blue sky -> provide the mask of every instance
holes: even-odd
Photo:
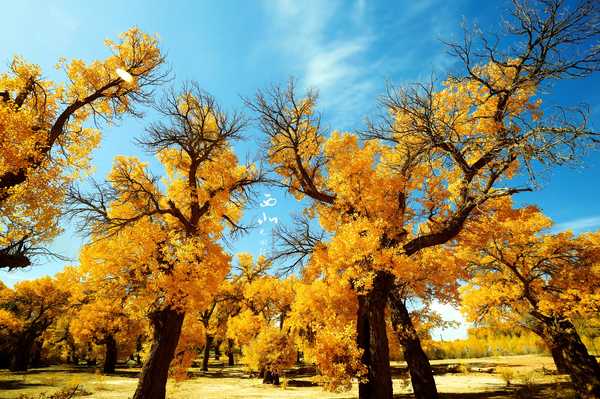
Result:
[[[0,57],[5,66],[15,53],[42,67],[47,77],[61,81],[62,73],[53,68],[60,56],[88,61],[107,56],[102,40],[114,37],[134,25],[149,33],[157,33],[175,77],[174,83],[194,79],[227,109],[243,109],[240,96],[249,97],[258,89],[273,83],[283,83],[292,75],[304,87],[313,87],[319,90],[324,122],[333,129],[360,129],[367,115],[372,115],[376,97],[383,92],[386,82],[401,84],[426,80],[434,74],[443,78],[443,71],[456,67],[439,41],[461,38],[461,21],[476,22],[485,30],[498,30],[501,16],[511,5],[506,1],[487,2],[464,0],[450,2],[434,0],[414,1],[284,1],[227,1],[161,2],[157,1],[49,2],[20,1],[3,4],[5,18],[0,26]],[[535,203],[555,220],[559,229],[573,228],[579,232],[600,227],[599,185],[600,165],[597,152],[587,156],[579,166],[552,170],[543,174],[541,189],[518,197],[518,204]],[[103,128],[103,144],[94,154],[97,178],[103,178],[109,170],[114,156],[119,154],[144,156],[132,141],[155,116],[151,111],[142,119],[127,119],[115,126]],[[545,103],[574,104],[584,102],[591,106],[593,126],[600,122],[600,75],[582,81],[565,81],[555,86]],[[299,206],[283,192],[265,188],[260,190],[261,197],[269,194],[278,200],[277,206],[251,211],[249,217],[261,215],[263,210],[283,224]],[[65,263],[50,259],[24,271],[0,272],[0,279],[10,286],[16,281],[56,273]],[[66,232],[51,246],[54,250],[75,259],[82,240],[65,224]],[[244,250],[258,254],[264,237],[256,230],[234,245],[232,251]],[[241,153],[255,153],[258,134],[255,126],[246,131],[251,140],[238,146]]]

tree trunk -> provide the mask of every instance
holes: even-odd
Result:
[[[151,321],[153,329],[153,341],[149,356],[145,362],[133,399],[164,399],[166,392],[166,385],[168,374],[170,364],[173,358],[178,343],[185,314],[172,309],[165,309],[155,312],[151,317]]]
[[[103,372],[107,374],[113,374],[115,371],[117,361],[118,353],[118,349],[117,344],[113,336],[109,335],[106,339],[105,344],[105,355],[103,367]]]
[[[11,360],[11,354],[5,351],[0,351],[0,369],[6,369],[10,368]]]
[[[38,368],[42,366],[42,343],[40,340],[36,340],[32,346],[30,361],[30,367],[33,368]]]
[[[233,354],[234,343],[233,339],[228,338],[227,343],[227,350],[228,362],[228,366],[234,366],[235,362],[234,361],[234,352]]]
[[[272,384],[276,386],[280,385],[279,375],[276,373],[269,371],[265,370],[263,376],[263,384]]]
[[[205,337],[205,344],[203,353],[202,370],[204,371],[208,371],[209,352],[213,339],[212,335],[206,334]]]
[[[220,348],[221,342],[223,341],[215,341],[214,350],[214,354],[215,360],[220,360],[221,353]]]
[[[368,370],[368,381],[359,383],[359,399],[389,399],[393,398],[391,373],[389,361],[389,350],[386,330],[385,309],[393,281],[393,276],[384,272],[378,272],[374,280],[372,289],[367,294],[358,296],[357,329],[357,343],[359,348],[363,350],[362,361]]]
[[[428,359],[421,345],[419,337],[410,317],[409,313],[402,299],[392,293],[390,302],[392,317],[392,326],[403,349],[405,361],[407,362],[414,394],[416,399],[436,399],[438,396],[432,369]]]
[[[79,359],[77,354],[77,350],[74,342],[70,335],[68,335],[66,339],[66,342],[68,350],[68,363],[75,365],[79,365]]]
[[[553,358],[557,371],[560,374],[568,374],[569,372],[563,355],[561,349],[555,346],[550,342],[548,342],[549,349]]]
[[[68,363],[73,365],[78,366],[79,364],[79,360],[78,356],[74,353],[70,353],[68,357]]]
[[[567,319],[549,319],[545,321],[545,330],[548,338],[552,346],[560,350],[564,361],[564,365],[569,375],[575,390],[582,399],[600,399],[600,368],[594,356],[590,355],[577,332],[574,325]]]
[[[143,337],[144,336],[140,335],[136,338],[136,349],[135,358],[136,366],[140,367],[142,366],[141,353],[143,349]]]
[[[12,356],[10,367],[10,371],[17,372],[27,371],[28,369],[32,349],[34,341],[34,338],[30,337],[29,334],[26,334],[18,340],[14,349]]]

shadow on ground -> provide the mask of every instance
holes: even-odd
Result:
[[[9,380],[0,381],[0,392],[6,390],[6,391],[11,390],[17,390],[33,388],[46,386],[46,384],[35,383],[31,383],[26,381],[17,379]]]
[[[440,399],[502,399],[506,398],[517,399],[562,399],[573,398],[573,391],[569,383],[563,382],[559,383],[537,384],[532,387],[521,385],[516,385],[512,387],[503,388],[496,390],[482,392],[464,393],[441,393],[439,396]],[[410,392],[405,394],[394,394],[394,399],[414,399],[414,395]]]

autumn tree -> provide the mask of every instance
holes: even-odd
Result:
[[[563,109],[556,113],[541,108],[540,88],[545,82],[570,77],[584,77],[599,69],[600,49],[588,45],[599,35],[597,2],[584,1],[572,10],[564,10],[559,0],[530,6],[515,2],[512,23],[507,25],[512,46],[500,48],[481,38],[483,50],[479,52],[469,34],[463,44],[450,44],[450,51],[464,64],[464,74],[452,75],[440,86],[434,83],[391,89],[382,102],[387,116],[371,124],[366,136],[367,142],[361,145],[355,135],[334,133],[329,138],[315,110],[316,95],[310,91],[303,99],[296,95],[293,85],[259,93],[249,105],[257,113],[267,140],[269,161],[280,178],[280,183],[299,199],[309,197],[324,229],[334,234],[329,247],[339,246],[340,266],[352,273],[359,300],[357,329],[359,347],[364,351],[369,373],[369,381],[360,385],[360,397],[392,397],[385,327],[385,308],[396,285],[396,272],[412,262],[406,260],[428,248],[446,244],[455,238],[476,210],[490,199],[509,196],[532,188],[511,183],[511,177],[524,170],[534,177],[533,163],[561,164],[575,158],[583,143],[594,134],[586,127],[585,112],[570,114]],[[413,378],[413,387],[418,397],[437,397],[431,372],[418,380]],[[391,301],[392,310],[399,306],[398,301]]]
[[[0,291],[0,326],[1,334],[7,338],[2,346],[7,346],[11,355],[10,371],[24,371],[28,369],[33,348],[35,343],[66,307],[68,303],[68,292],[55,280],[49,277],[44,277],[36,280],[28,280],[17,283],[13,289],[5,287]]]
[[[101,122],[110,123],[126,115],[140,115],[137,106],[148,102],[155,86],[163,82],[166,76],[161,67],[164,61],[155,38],[133,28],[120,35],[118,42],[106,40],[106,45],[112,54],[106,58],[88,63],[78,59],[58,62],[66,74],[66,83],[56,83],[45,79],[39,66],[28,63],[20,57],[15,57],[10,64],[9,71],[0,75],[0,204],[2,208],[0,215],[0,268],[12,269],[31,265],[31,256],[51,254],[44,246],[61,231],[58,222],[65,193],[65,187],[88,168],[91,152],[100,142],[100,130],[89,126],[92,120],[97,128]]]
[[[286,323],[294,296],[295,278],[280,279],[276,276],[267,274],[270,264],[263,256],[259,257],[255,262],[251,254],[245,253],[238,254],[240,274],[234,280],[237,291],[241,294],[238,298],[239,304],[239,313],[229,319],[227,327],[227,335],[234,340],[244,353],[244,360],[249,368],[260,373],[264,383],[279,385],[279,377],[284,369],[294,364],[296,360],[296,353],[293,337],[289,327]]]
[[[103,360],[103,373],[114,373],[119,356],[128,356],[134,351],[137,337],[144,328],[144,324],[138,312],[132,312],[128,302],[128,293],[109,276],[102,280],[93,278],[86,280],[91,274],[89,269],[96,266],[95,262],[91,265],[84,265],[79,267],[80,279],[70,286],[71,296],[71,314],[68,330],[74,341],[75,345],[79,345],[92,343],[98,346],[104,347]]]
[[[456,245],[447,245],[426,248],[409,259],[410,264],[403,266],[405,273],[397,274],[394,288],[390,293],[390,319],[393,332],[401,346],[404,360],[406,361],[416,395],[427,397],[427,395],[435,396],[436,392],[431,366],[422,343],[422,335],[428,336],[431,328],[443,326],[445,322],[430,308],[433,302],[449,304],[457,304],[459,300],[458,289],[460,280],[467,276],[463,261],[455,257]],[[410,306],[413,302],[412,311]]]
[[[143,162],[131,157],[118,157],[105,185],[99,185],[99,191],[88,194],[75,190],[71,193],[72,212],[84,216],[84,224],[93,230],[95,242],[89,255],[91,262],[105,264],[104,271],[118,276],[126,289],[136,293],[135,299],[145,311],[153,330],[152,347],[146,360],[134,398],[164,398],[169,365],[173,359],[186,314],[206,308],[229,269],[229,258],[218,241],[228,229],[238,229],[242,211],[249,198],[249,188],[261,179],[261,173],[252,165],[240,165],[230,145],[239,138],[245,123],[242,115],[224,112],[212,97],[190,83],[179,92],[171,90],[155,108],[165,119],[150,125],[139,143],[148,151],[155,154],[167,171],[164,190]]]
[[[228,360],[227,361],[228,366],[235,366],[235,356],[234,352],[236,348],[235,340],[228,332],[228,325],[230,320],[241,312],[242,308],[241,298],[242,294],[240,287],[240,275],[231,273],[221,286],[218,295],[220,299],[216,306],[214,314],[212,329],[214,333],[215,345],[215,359],[217,359],[218,353],[222,348]],[[220,343],[220,347],[216,346]]]
[[[570,376],[576,391],[582,398],[598,398],[600,394],[600,369],[594,357],[589,354],[578,333],[573,321],[596,314],[600,308],[600,233],[587,233],[574,237],[571,232],[549,233],[552,222],[534,207],[514,209],[505,203],[492,215],[465,235],[465,245],[462,251],[470,266],[471,277],[468,284],[463,289],[463,307],[471,319],[476,321],[495,320],[524,326],[539,335],[548,346],[552,353],[558,368],[564,367]]]
[[[47,362],[65,363],[77,365],[83,360],[87,360],[89,345],[82,345],[76,341],[70,330],[70,325],[72,321],[72,307],[68,304],[68,309],[60,315],[46,331],[42,337],[43,343],[43,351]]]
[[[303,270],[302,280],[296,285],[295,296],[291,306],[289,324],[296,338],[297,345],[303,353],[305,362],[314,362],[319,372],[321,382],[325,389],[333,391],[347,390],[351,388],[353,379],[362,380],[366,374],[366,369],[361,360],[362,354],[356,345],[356,313],[358,306],[358,299],[349,282],[331,273],[318,262],[330,263],[322,248],[317,248],[314,255]]]
[[[385,309],[392,292],[413,263],[410,259],[426,249],[451,242],[478,208],[489,200],[531,190],[530,186],[511,182],[516,173],[524,171],[535,177],[534,162],[550,165],[562,164],[577,157],[578,151],[593,134],[586,126],[585,112],[570,114],[562,110],[556,113],[541,108],[540,88],[545,82],[570,77],[584,77],[599,69],[600,50],[588,44],[599,36],[597,2],[585,1],[572,10],[564,10],[559,0],[530,7],[517,2],[508,31],[512,46],[499,49],[482,37],[483,52],[474,48],[473,39],[468,35],[463,44],[450,44],[450,51],[464,64],[464,74],[452,75],[441,85],[431,83],[390,90],[382,102],[386,116],[370,125],[362,145],[354,134],[327,133],[316,111],[316,94],[310,91],[302,98],[297,95],[293,85],[261,92],[248,104],[258,115],[262,129],[266,136],[267,156],[282,185],[299,199],[307,197],[313,201],[309,211],[318,215],[321,226],[333,235],[328,247],[334,252],[330,258],[345,270],[358,295],[357,339],[368,368],[368,381],[359,385],[360,397],[391,398],[392,390],[385,322]],[[437,397],[432,374],[426,364],[412,381],[417,397]],[[392,313],[402,302],[391,300]],[[414,362],[421,364],[427,359],[420,355]]]
[[[200,313],[199,319],[202,324],[204,328],[204,342],[203,357],[201,369],[204,371],[208,371],[208,366],[210,349],[213,344],[214,335],[210,333],[210,324],[212,316],[216,308],[217,304],[216,298],[214,298],[207,308]]]
[[[217,308],[215,312],[215,320],[213,326],[215,345],[215,360],[219,360],[221,355],[222,350],[227,357],[227,366],[235,366],[235,357],[234,353],[235,347],[233,339],[227,337],[227,326],[228,320],[239,312],[239,307],[234,303],[226,299],[224,299],[217,304]]]

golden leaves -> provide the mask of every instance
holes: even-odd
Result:
[[[134,113],[134,104],[147,100],[147,87],[159,83],[162,76],[158,68],[164,62],[156,40],[134,27],[121,35],[119,43],[106,41],[114,55],[87,64],[78,58],[69,62],[64,59],[59,60],[59,67],[63,67],[67,78],[67,84],[56,83],[41,79],[42,72],[39,66],[27,63],[21,57],[15,57],[10,66],[10,72],[0,75],[0,91],[3,95],[0,99],[0,176],[3,182],[2,195],[3,217],[0,227],[0,246],[5,247],[26,239],[34,246],[44,243],[56,236],[60,230],[57,226],[65,188],[83,173],[90,172],[91,151],[98,146],[101,137],[99,130],[84,126],[89,117],[93,115],[95,121],[109,122],[127,113]],[[118,77],[114,71],[118,68],[122,68],[135,77],[136,82],[128,83]]]
[[[468,284],[462,288],[463,308],[472,320],[483,318],[490,320],[499,319],[516,322],[527,314],[542,314],[548,317],[583,317],[598,310],[598,294],[595,282],[599,277],[594,268],[599,261],[598,233],[587,233],[575,238],[571,232],[553,233],[548,232],[553,222],[535,207],[512,208],[510,201],[505,200],[493,206],[494,212],[485,217],[477,224],[473,224],[461,235],[463,246],[458,256],[466,260],[472,270],[472,275]]]

